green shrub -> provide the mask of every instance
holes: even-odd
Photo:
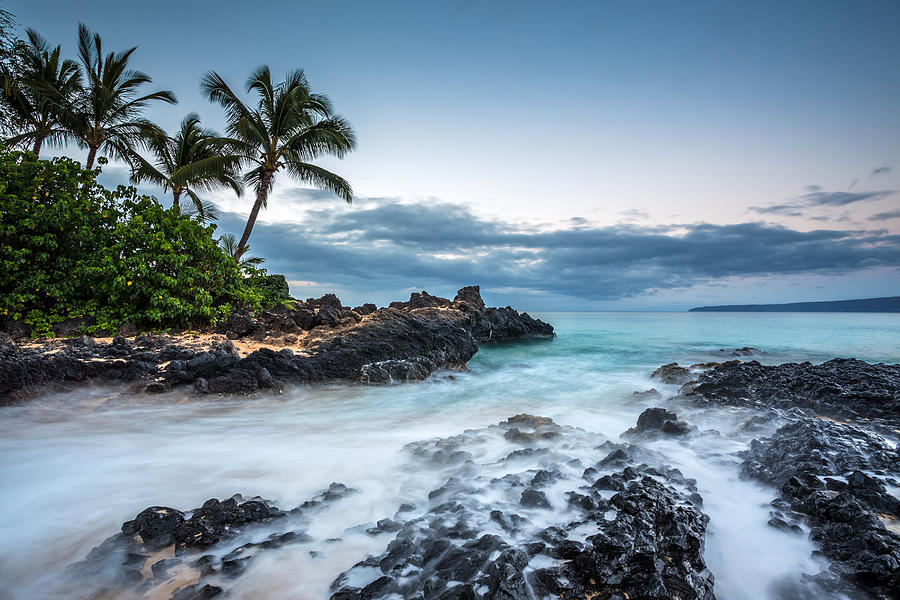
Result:
[[[268,308],[283,303],[292,299],[289,293],[289,286],[284,276],[279,274],[268,275],[265,269],[256,269],[247,277],[246,281],[251,288],[260,294],[262,308]]]
[[[20,320],[30,325],[34,336],[48,334],[52,325],[70,318],[94,319],[96,328],[113,329],[126,320],[150,329],[211,324],[229,316],[234,306],[258,308],[264,295],[247,284],[234,260],[219,249],[212,237],[215,225],[205,226],[181,214],[177,209],[165,209],[153,198],[139,195],[134,188],[122,186],[110,191],[96,182],[97,171],[86,171],[71,159],[38,160],[34,154],[0,150],[0,320]]]

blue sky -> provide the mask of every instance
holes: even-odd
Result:
[[[358,197],[352,207],[301,189],[282,176],[251,242],[273,271],[286,272],[298,297],[335,291],[351,302],[372,298],[382,302],[420,288],[447,295],[463,284],[481,283],[492,301],[533,308],[620,309],[679,309],[697,304],[812,300],[900,294],[900,68],[900,2],[391,2],[329,3],[273,2],[255,7],[243,2],[12,2],[2,3],[22,21],[72,52],[79,20],[101,33],[109,50],[139,45],[134,64],[154,77],[154,87],[175,90],[180,104],[154,108],[148,115],[171,130],[187,111],[198,111],[207,126],[222,128],[222,113],[199,96],[198,77],[212,68],[237,85],[259,64],[268,63],[276,74],[298,66],[357,128],[360,149],[345,160],[323,162],[352,181]],[[210,196],[225,211],[219,229],[238,232],[250,202],[223,192]],[[112,181],[125,174],[111,165],[106,176]],[[434,235],[410,236],[410,226]]]

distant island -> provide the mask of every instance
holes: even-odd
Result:
[[[691,308],[689,312],[868,312],[877,313],[900,312],[900,296],[888,297],[834,301],[788,303],[780,304],[759,304],[708,306]]]

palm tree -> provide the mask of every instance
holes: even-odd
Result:
[[[173,104],[177,101],[171,91],[159,91],[144,95],[138,95],[138,87],[153,82],[147,74],[129,68],[128,63],[136,47],[119,53],[112,52],[103,56],[100,36],[90,32],[84,24],[79,24],[78,52],[84,76],[83,92],[68,112],[67,122],[68,136],[80,146],[88,150],[86,169],[92,168],[97,152],[101,150],[113,157],[123,159],[131,163],[136,145],[151,136],[159,135],[159,128],[139,115],[154,100]]]
[[[202,218],[208,215],[207,205],[196,193],[197,189],[208,190],[228,186],[241,196],[243,189],[239,173],[240,160],[236,157],[222,154],[223,144],[219,143],[217,134],[199,127],[200,119],[196,113],[190,113],[182,120],[179,131],[173,136],[155,135],[147,138],[145,145],[154,156],[154,164],[135,154],[133,158],[134,167],[131,178],[133,183],[150,182],[172,192],[173,205],[180,208],[180,196],[185,193],[193,203],[197,214]]]
[[[219,238],[218,243],[219,247],[227,254],[231,256],[235,256],[237,249],[237,240],[233,234],[225,234]],[[261,257],[247,257],[238,259],[238,263],[242,271],[246,272],[265,262],[265,259]],[[250,246],[245,246],[245,252],[250,251]]]
[[[5,70],[0,77],[0,87],[5,104],[17,126],[19,133],[5,140],[8,146],[32,143],[32,151],[39,154],[45,141],[55,145],[61,144],[65,139],[66,131],[61,124],[63,108],[71,102],[80,89],[80,77],[78,65],[75,61],[60,58],[61,46],[51,48],[48,42],[32,29],[26,29],[27,41],[17,47],[17,63],[13,69]]]
[[[291,71],[284,82],[273,86],[269,66],[262,66],[252,73],[247,82],[247,92],[256,92],[259,97],[255,107],[249,107],[235,94],[221,76],[214,72],[204,74],[200,87],[210,101],[219,103],[226,111],[228,142],[232,154],[252,168],[243,178],[255,188],[256,198],[234,255],[237,261],[247,249],[248,241],[260,209],[265,207],[277,173],[283,169],[301,181],[334,193],[348,202],[352,202],[352,188],[345,179],[310,162],[324,155],[344,156],[356,146],[355,135],[348,121],[334,113],[327,96],[313,93],[302,70]]]

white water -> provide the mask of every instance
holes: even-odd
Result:
[[[648,377],[653,368],[670,361],[710,360],[718,349],[752,345],[770,351],[769,362],[854,355],[862,359],[900,361],[900,320],[893,315],[805,315],[777,322],[734,322],[715,315],[691,316],[693,327],[680,315],[647,317],[640,315],[548,315],[561,335],[556,341],[483,349],[464,374],[438,375],[426,382],[387,387],[339,386],[312,389],[296,386],[283,395],[233,399],[193,397],[180,392],[162,396],[131,396],[114,389],[84,388],[0,409],[0,582],[0,598],[46,598],[63,567],[81,558],[143,508],[159,504],[189,510],[211,497],[226,498],[235,493],[272,499],[282,508],[296,507],[335,480],[360,490],[311,521],[307,530],[314,542],[260,553],[243,576],[228,585],[233,597],[321,599],[336,576],[370,554],[380,554],[393,535],[372,536],[344,529],[393,516],[400,504],[421,499],[445,481],[443,471],[417,468],[403,448],[407,443],[458,434],[469,428],[483,428],[519,413],[538,414],[587,431],[592,442],[605,437],[614,441],[648,405],[668,406],[665,400],[634,400],[630,393],[652,387],[671,393]],[[697,482],[710,521],[705,558],[716,577],[716,594],[723,600],[753,600],[774,597],[773,587],[786,576],[818,572],[808,539],[766,526],[774,491],[740,479],[737,453],[750,441],[734,429],[749,414],[737,411],[693,413],[676,406],[678,414],[704,429],[717,428],[724,437],[698,436],[687,442],[656,442],[648,445]],[[485,445],[475,460],[487,470],[511,449],[502,439]]]

